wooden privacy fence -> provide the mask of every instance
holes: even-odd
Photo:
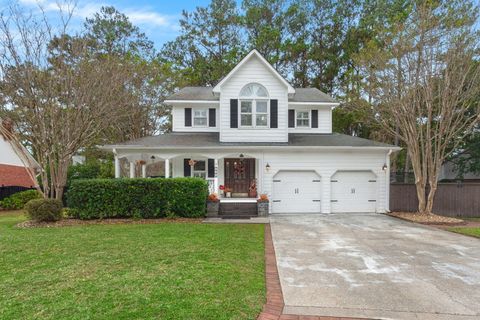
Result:
[[[456,183],[439,183],[434,200],[434,213],[446,216],[471,217],[480,217],[480,183],[466,183],[462,184]],[[418,200],[416,194],[416,188],[414,184],[406,184],[396,183],[390,185],[390,211],[417,211],[418,205]]]

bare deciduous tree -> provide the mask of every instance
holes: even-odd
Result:
[[[121,59],[113,56],[93,54],[90,48],[89,39],[81,36],[67,36],[68,23],[71,12],[64,12],[64,24],[58,29],[53,29],[44,13],[38,15],[24,13],[19,7],[13,6],[0,16],[0,94],[4,103],[3,111],[9,113],[16,123],[23,137],[31,147],[36,159],[45,170],[41,173],[42,188],[46,197],[62,198],[63,192],[67,177],[67,171],[72,155],[82,147],[91,145],[128,111],[123,106],[131,105],[132,93],[128,89],[132,71],[122,63]]]
[[[443,162],[480,120],[479,106],[480,84],[480,65],[476,60],[478,52],[478,34],[474,31],[473,26],[478,17],[478,12],[467,3],[440,1],[438,2],[418,2],[406,22],[398,25],[384,39],[384,47],[365,50],[360,59],[370,83],[369,93],[374,96],[378,119],[394,135],[398,126],[398,136],[408,146],[408,154],[415,176],[415,181],[419,203],[418,212],[431,214],[440,170]]]

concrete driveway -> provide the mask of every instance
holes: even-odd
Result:
[[[367,317],[381,319],[480,319],[480,240],[406,222],[380,214],[276,215],[270,218],[279,274],[285,302],[284,313],[291,314],[359,317]]]

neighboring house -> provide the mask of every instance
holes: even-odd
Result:
[[[130,176],[135,176],[135,164],[165,161],[165,177],[177,177],[192,176],[206,178],[209,183],[210,192],[219,192],[221,185],[232,190],[232,199],[221,197],[221,203],[233,202],[240,203],[257,202],[252,191],[269,194],[271,213],[385,212],[388,208],[390,153],[400,149],[391,145],[332,132],[332,108],[338,105],[331,97],[315,88],[294,88],[254,49],[214,87],[184,87],[164,102],[172,106],[173,132],[102,147],[114,152],[116,161],[116,177],[120,174],[119,158],[127,158],[130,163]]]
[[[19,187],[32,188],[38,185],[36,181],[29,172],[29,166],[33,176],[40,169],[40,165],[35,160],[26,149],[13,138],[13,131],[10,125],[0,119],[0,126],[2,126],[0,133],[0,187]]]
[[[463,175],[463,178],[462,175],[458,169],[452,161],[451,161],[446,160],[442,165],[439,177],[439,181],[451,181],[456,180],[466,182],[480,182],[480,174],[477,174],[473,172],[468,172]]]

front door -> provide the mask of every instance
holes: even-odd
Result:
[[[225,187],[232,189],[232,196],[237,197],[248,197],[248,193],[250,187],[254,181],[255,177],[255,159],[249,158],[227,158],[224,160],[225,176]]]

